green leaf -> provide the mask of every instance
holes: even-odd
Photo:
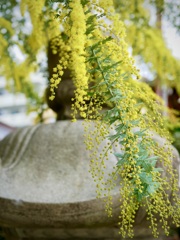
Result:
[[[123,124],[118,124],[115,128],[116,131],[118,132],[122,131],[125,127]]]
[[[146,150],[143,155],[142,153],[141,157],[140,155],[138,159],[140,161],[147,159],[149,154],[148,154]]]
[[[92,25],[91,26],[87,28],[85,34],[87,35],[94,31],[95,27],[96,26]]]
[[[146,163],[145,160],[143,165],[142,163],[142,166],[147,173],[150,173],[151,172],[153,168],[151,164],[152,163]]]
[[[100,72],[100,70],[97,66],[96,68],[90,69],[87,71],[90,73]]]
[[[96,47],[93,51],[95,55],[96,54],[100,52],[101,52],[101,48],[97,48],[96,50]]]
[[[161,168],[154,168],[155,173],[156,172],[160,172],[165,171]]]
[[[114,153],[114,155],[118,158],[123,158],[124,156],[124,154],[120,153]]]
[[[140,178],[143,184],[144,183],[151,184],[152,180],[152,176],[148,174],[145,172],[141,172],[139,175]]]
[[[111,41],[113,38],[110,36],[101,41],[101,44],[105,44],[107,41]]]
[[[155,159],[153,160],[151,160],[151,166],[155,167],[157,160]]]
[[[157,161],[158,160],[158,156],[152,156],[154,157],[150,157],[145,160],[148,161],[155,161],[156,160]]]
[[[113,94],[117,95],[121,95],[122,94],[120,89],[114,89],[113,92]]]
[[[95,56],[94,56],[87,58],[87,60],[85,62],[85,63],[90,62],[96,61],[97,57]]]
[[[121,166],[125,163],[125,159],[122,159],[118,160],[118,161],[116,165],[117,167]]]
[[[141,120],[134,120],[129,122],[133,125],[138,125],[140,121]]]
[[[115,135],[110,135],[109,134],[108,139],[112,141],[119,138],[120,137],[119,134],[113,134]]]
[[[119,61],[109,66],[104,67],[103,71],[106,72],[113,68],[122,62],[123,61]]]
[[[91,46],[90,47],[90,48],[92,52],[97,48],[98,48],[100,52],[100,46],[99,48],[101,41],[98,41],[98,42],[94,44]]]
[[[81,0],[81,3],[83,7],[88,3],[88,0]]]
[[[117,117],[111,117],[110,122],[109,120],[110,125],[111,125],[118,120]]]
[[[92,12],[91,11],[90,9],[86,11],[85,14],[85,15]]]
[[[94,92],[87,92],[88,97],[89,96],[93,96],[94,94]]]
[[[146,190],[149,194],[153,194],[157,189],[158,188],[153,185],[149,185]]]
[[[106,82],[104,81],[102,82],[101,82],[97,85],[99,86],[106,85]]]
[[[67,41],[69,37],[67,37],[69,36],[64,33],[61,34],[63,41]]]
[[[140,137],[144,136],[144,132],[148,129],[144,129],[144,130],[134,132],[134,134]]]
[[[140,193],[139,190],[140,189],[135,188],[134,191],[134,195],[135,195],[137,200],[140,202],[141,202],[144,196],[144,193]]]
[[[116,86],[117,82],[116,80],[114,81],[109,83],[108,86],[112,88],[112,87]],[[114,90],[113,91],[114,93]]]
[[[89,16],[86,22],[88,24],[92,24],[93,20],[97,18],[97,14],[96,14]]]
[[[108,56],[101,60],[100,59],[100,64],[105,63],[110,63],[111,61],[110,57],[109,59],[110,55],[108,55]]]
[[[125,97],[120,95],[116,95],[116,96],[109,98],[108,101],[112,102],[116,102],[125,98]]]

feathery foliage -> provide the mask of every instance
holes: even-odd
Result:
[[[129,54],[126,39],[126,28],[119,15],[114,9],[112,0],[67,0],[51,1],[21,0],[20,4],[22,16],[28,8],[33,28],[32,32],[23,39],[26,44],[18,43],[27,56],[22,65],[16,64],[9,52],[8,42],[13,32],[8,21],[4,20],[4,25],[9,35],[4,35],[4,45],[1,45],[1,54],[6,50],[7,54],[2,54],[1,71],[8,80],[16,73],[16,86],[18,90],[22,90],[23,83],[26,87],[26,76],[31,73],[31,68],[36,69],[36,57],[40,49],[45,48],[51,40],[52,53],[59,55],[59,61],[53,72],[50,82],[51,100],[56,97],[55,90],[61,82],[65,69],[70,69],[73,82],[75,86],[75,96],[72,100],[72,120],[76,120],[78,113],[85,121],[85,142],[91,156],[90,171],[97,185],[97,197],[105,196],[105,209],[109,217],[112,216],[112,197],[114,187],[119,186],[120,199],[119,232],[123,237],[128,236],[133,238],[133,225],[136,212],[140,206],[146,209],[150,226],[154,237],[158,236],[159,225],[163,228],[167,235],[169,231],[168,218],[179,227],[180,221],[180,215],[178,191],[178,180],[176,171],[172,168],[172,152],[169,134],[165,127],[161,109],[162,105],[161,101],[146,84],[142,83],[138,80],[140,77],[138,69],[134,66],[134,60]],[[114,164],[113,171],[106,174],[106,162],[113,154],[117,160]],[[154,132],[167,140],[161,146],[153,139]],[[148,62],[151,56],[145,53],[144,57]],[[173,197],[172,203],[169,200],[169,190]],[[163,165],[168,174],[164,175]],[[99,151],[101,144],[105,146]],[[135,28],[130,25],[128,30]],[[157,71],[160,76],[162,69]],[[156,221],[158,214],[160,221]],[[92,130],[92,121],[95,125]],[[130,38],[135,39],[135,34]],[[17,68],[22,68],[21,73]],[[7,66],[8,62],[12,64]]]

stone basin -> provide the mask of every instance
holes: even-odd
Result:
[[[84,132],[81,119],[73,124],[71,121],[62,121],[51,124],[42,124],[34,126],[22,128],[13,132],[0,142],[0,225],[7,239],[94,239],[121,239],[118,233],[118,229],[117,225],[119,212],[120,198],[118,188],[113,191],[113,218],[108,218],[104,210],[104,204],[103,199],[96,199],[96,190],[95,185],[89,171],[89,165],[90,157],[88,152],[85,148],[83,136]],[[139,209],[136,217],[135,228],[135,235],[136,239],[153,239],[147,225],[144,209]],[[108,161],[108,171],[111,171],[116,162],[116,158],[113,155]],[[173,149],[175,156],[173,162],[177,168],[178,164],[178,153]]]

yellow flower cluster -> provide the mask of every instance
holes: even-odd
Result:
[[[154,71],[157,75],[160,84],[165,84],[169,86],[177,89],[180,94],[179,76],[180,72],[180,61],[174,58],[170,50],[168,49],[162,34],[161,30],[155,26],[151,26],[148,22],[150,18],[150,10],[145,9],[143,5],[144,1],[140,0],[139,2],[134,0],[130,2],[123,0],[120,5],[119,1],[115,0],[115,5],[119,13],[119,17],[126,23],[127,33],[127,40],[130,45],[133,51],[133,55],[138,55],[142,56],[143,61],[149,64],[150,62],[150,70]],[[155,2],[161,5],[162,3]]]
[[[4,18],[0,17],[0,24],[2,31],[1,29],[0,36],[0,53],[1,57],[0,59],[0,63],[2,70],[6,65],[8,69],[9,68],[8,70],[7,68],[7,72],[6,74],[6,70],[2,72],[3,76],[5,73],[5,76],[9,73],[10,69],[10,61],[8,59],[7,53],[7,49],[9,45],[8,41],[6,41],[8,40],[4,37],[3,32],[4,29],[6,34],[6,30],[12,37],[14,35],[14,31],[10,22]]]
[[[130,84],[126,84],[118,85],[118,89],[123,90],[126,97],[118,104],[122,114],[112,128],[100,121],[96,122],[95,131],[87,130],[86,143],[88,149],[92,150],[91,157],[91,173],[97,185],[97,197],[105,196],[106,209],[108,216],[112,216],[112,193],[114,188],[120,184],[120,200],[121,204],[120,208],[119,229],[120,234],[124,237],[127,235],[133,238],[133,225],[136,211],[140,206],[146,209],[152,232],[155,237],[158,237],[159,225],[156,218],[157,214],[160,216],[160,225],[162,225],[167,236],[169,232],[168,218],[172,216],[172,222],[178,226],[179,224],[179,201],[177,193],[178,191],[178,175],[172,167],[172,151],[168,142],[161,146],[155,143],[151,138],[150,132],[148,131],[143,134],[141,139],[137,137],[135,127],[139,126],[139,129],[153,129],[161,136],[166,136],[168,139],[168,133],[164,130],[163,123],[161,127],[156,123],[161,123],[161,117],[157,110],[161,107],[156,108],[156,103],[151,99],[146,96],[153,93],[151,89],[144,87],[141,91],[139,85],[134,86],[131,81]],[[136,159],[140,153],[139,140],[144,147],[144,150],[150,154],[158,156],[160,165],[166,170],[166,174],[154,171],[152,171],[152,180],[158,184],[153,186],[158,189],[158,190],[143,199],[146,201],[138,201],[132,193],[133,193],[135,186],[140,195],[142,194],[145,187],[140,176],[144,176],[142,167],[137,165]],[[114,149],[121,154],[125,152],[128,157],[124,165],[118,167],[114,165],[112,172],[109,172],[107,180],[107,166],[106,162],[111,156]],[[107,136],[110,136],[112,131],[117,128],[119,124],[123,124],[124,130],[121,131],[122,140],[121,141],[117,138],[112,139],[102,150],[101,144],[106,140]],[[128,99],[136,99],[135,94],[136,92],[139,98],[146,103],[138,105],[137,100],[131,101]],[[173,193],[175,206],[173,206],[169,199],[171,196],[166,193],[169,192]],[[147,116],[139,114],[143,106],[147,111]],[[141,121],[134,126],[132,123],[137,120]],[[147,175],[148,180],[151,175]],[[151,112],[149,116],[148,110]],[[92,129],[92,125],[88,128]],[[153,166],[152,170],[156,170]],[[150,109],[147,108],[149,104]],[[121,180],[119,183],[119,176]],[[109,127],[110,131],[107,130]]]
[[[0,17],[0,24],[1,28],[3,28],[7,30],[11,36],[14,34],[14,31],[12,27],[11,22],[10,22],[4,18]]]
[[[63,40],[60,34],[59,36],[52,39],[51,41],[51,45],[52,53],[54,54],[58,54],[59,56],[59,62],[56,67],[53,68],[53,74],[51,78],[50,79],[50,87],[51,95],[48,99],[53,100],[55,97],[55,88],[57,88],[61,81],[64,73],[64,69],[65,69],[68,67],[69,63],[69,54],[70,48]]]
[[[6,87],[10,90],[12,90],[12,80],[14,85],[14,90],[23,92],[27,97],[28,99],[32,98],[37,104],[37,109],[39,106],[39,102],[40,96],[34,91],[32,82],[30,80],[30,72],[36,72],[37,68],[37,62],[35,65],[36,56],[38,52],[42,47],[44,41],[42,36],[43,28],[43,19],[39,17],[42,16],[42,8],[44,7],[45,1],[30,1],[22,0],[19,4],[22,15],[24,16],[26,10],[28,9],[32,18],[32,24],[34,25],[34,29],[27,38],[27,41],[22,41],[17,42],[17,39],[22,37],[24,40],[22,31],[16,26],[20,26],[22,24],[16,22],[13,24],[4,18],[0,18],[0,24],[2,29],[6,29],[6,31],[3,30],[0,34],[0,49],[1,57],[0,61],[1,69],[1,74],[5,77],[7,81],[7,85]],[[19,63],[18,58],[12,54],[12,50],[15,45],[24,56],[24,60]]]
[[[79,112],[81,117],[86,118],[86,113],[87,107],[85,103],[87,99],[88,79],[88,75],[85,62],[86,58],[85,45],[87,42],[85,31],[86,33],[86,22],[84,10],[80,0],[76,1],[71,1],[69,4],[69,12],[62,2],[61,9],[59,18],[63,31],[64,36],[59,36],[55,38],[51,41],[52,52],[55,54],[59,54],[59,64],[53,69],[54,73],[51,79],[50,78],[51,94],[50,99],[53,100],[55,96],[54,88],[56,88],[60,83],[62,76],[64,73],[63,69],[68,68],[70,69],[73,82],[76,88],[75,93],[74,104],[72,104],[73,113],[72,115],[74,120],[77,113]]]
[[[85,52],[86,36],[85,31],[86,33],[86,24],[84,11],[80,0],[76,0],[78,1],[71,1],[69,5],[72,9],[71,13],[70,14],[70,20],[72,24],[70,32],[69,45],[71,49],[71,55],[70,68],[72,72],[73,80],[77,90],[75,92],[75,101],[74,106],[75,114],[77,109],[79,110],[81,117],[86,118],[86,112],[85,114],[86,107],[85,103],[84,98],[87,93],[88,85],[88,80],[86,66],[85,62],[86,58],[85,57],[86,53]]]
[[[171,160],[171,151],[169,141],[161,146],[157,145],[152,137],[152,131],[169,140],[168,133],[165,129],[161,114],[161,107],[160,102],[147,85],[138,82],[139,72],[134,65],[134,61],[128,52],[128,46],[126,42],[125,26],[114,9],[112,0],[81,0],[60,1],[58,15],[54,19],[55,10],[50,12],[49,8],[42,8],[46,5],[44,0],[21,0],[21,7],[22,15],[28,8],[33,26],[32,32],[28,38],[31,54],[20,66],[13,65],[14,78],[19,90],[21,83],[19,79],[23,78],[25,84],[27,75],[32,71],[28,65],[32,56],[36,56],[42,46],[47,46],[50,42],[52,53],[59,55],[59,62],[53,69],[53,73],[50,80],[51,101],[55,96],[55,90],[60,83],[65,69],[69,68],[76,88],[72,106],[74,120],[78,113],[85,120],[85,142],[91,156],[90,171],[97,185],[97,197],[105,197],[105,209],[109,217],[113,215],[112,202],[112,196],[114,188],[118,187],[120,195],[120,202],[119,231],[122,236],[133,236],[133,227],[136,211],[140,206],[145,207],[154,237],[158,235],[158,225],[155,214],[159,214],[163,228],[168,233],[167,219],[171,217],[174,224],[179,224],[179,212],[178,208],[179,200],[177,196],[177,177],[172,167]],[[165,177],[156,166],[156,161],[165,167],[168,173]],[[111,169],[107,169],[107,160],[113,156],[117,161],[112,164]],[[172,193],[174,205],[170,203],[167,193],[170,189]],[[5,70],[10,70],[9,79],[12,75],[9,64]],[[6,66],[10,61],[4,55]],[[7,47],[5,40],[2,46]],[[158,73],[163,74],[163,68]],[[35,69],[34,65],[30,66]]]
[[[155,212],[159,213],[166,235],[169,229],[167,222],[167,217],[173,216],[177,225],[179,223],[178,214],[169,202],[168,197],[163,202],[164,192],[171,188],[177,198],[177,186],[176,175],[173,170],[170,158],[172,154],[170,150],[165,154],[159,153],[157,149],[161,147],[156,145],[149,130],[154,131],[163,137],[169,138],[168,132],[165,129],[161,114],[161,105],[157,104],[157,99],[151,89],[146,85],[139,83],[131,78],[130,75],[139,78],[139,72],[134,66],[134,60],[129,56],[126,42],[125,41],[125,30],[124,26],[112,9],[110,1],[100,1],[99,4],[94,0],[92,9],[99,16],[103,13],[114,24],[103,23],[103,19],[99,17],[92,23],[95,24],[94,30],[87,35],[91,40],[87,42],[87,67],[92,75],[89,79],[90,85],[95,85],[90,92],[89,103],[87,107],[87,117],[90,119],[95,119],[95,130],[92,130],[92,125],[86,125],[85,131],[87,132],[85,141],[87,149],[91,150],[91,173],[97,185],[97,197],[105,196],[106,209],[108,216],[112,216],[112,191],[117,184],[120,184],[120,194],[121,208],[119,225],[122,236],[133,236],[133,226],[136,210],[141,206],[146,207],[147,212],[154,237],[158,235],[158,230]],[[156,155],[166,166],[171,177],[165,177],[164,180],[151,159],[151,155]],[[117,165],[113,166],[113,170],[108,175],[105,173],[107,169],[106,162],[110,157],[113,152],[114,147],[116,147],[119,158]],[[106,103],[110,109],[101,114],[101,107]],[[148,171],[146,168],[146,163],[139,164],[138,162],[141,158],[149,162]],[[101,145],[107,138],[109,135],[111,140],[103,148]],[[104,41],[109,35],[113,38],[109,41]],[[115,128],[117,133],[111,136],[111,129],[113,132]],[[121,180],[120,183],[116,182],[120,176]],[[152,183],[148,188],[147,182]],[[169,180],[171,184],[164,184]],[[157,204],[160,200],[163,204]],[[170,209],[166,212],[166,206]],[[179,200],[175,199],[176,205]],[[162,216],[161,211],[166,217]],[[153,205],[150,204],[153,199]],[[143,203],[146,198],[147,202]]]
[[[28,43],[30,46],[30,48],[33,53],[37,53],[39,49],[43,47],[45,43],[46,38],[44,38],[44,35],[43,30],[44,24],[42,11],[43,5],[44,7],[45,0],[35,1],[37,0],[23,0],[23,2],[22,2],[25,6],[25,3],[23,3],[25,1],[27,5],[29,13],[30,13],[31,20],[33,27],[31,35],[28,38]],[[23,11],[22,13],[24,14]]]

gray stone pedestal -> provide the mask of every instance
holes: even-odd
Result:
[[[108,218],[104,210],[103,199],[96,199],[95,185],[89,173],[89,156],[84,144],[82,120],[75,123],[68,121],[61,121],[56,123],[45,125],[44,124],[20,129],[12,133],[0,142],[0,225],[4,234],[7,239],[19,240],[22,239],[31,240],[80,239],[84,240],[89,239],[112,239],[121,239],[118,233],[118,229],[117,224],[119,212],[119,198],[118,188],[113,195],[113,210],[114,214],[112,218]],[[141,239],[152,240],[151,233],[148,228],[144,212],[141,208],[137,214],[135,226],[135,239]],[[108,162],[110,170],[117,161],[113,155]],[[174,163],[178,166],[178,154],[174,149],[175,153]]]

